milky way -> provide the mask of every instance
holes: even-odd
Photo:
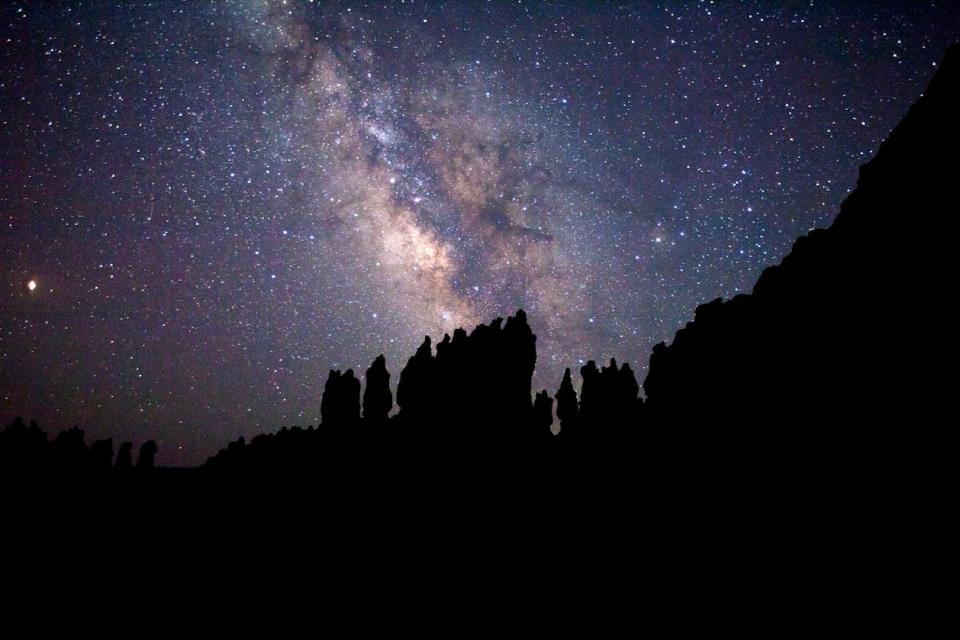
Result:
[[[667,4],[389,3],[385,5],[246,1],[203,3],[4,3],[0,57],[0,302],[0,418],[35,417],[52,432],[77,422],[93,437],[157,438],[164,464],[196,464],[231,439],[291,424],[316,424],[323,381],[330,368],[363,370],[381,352],[395,378],[422,339],[526,309],[539,339],[535,387],[556,390],[564,368],[616,356],[643,374],[651,346],[672,336],[701,302],[747,290],[764,266],[777,262],[800,233],[829,223],[864,163],[924,88],[946,46],[960,37],[960,10],[952,3],[825,3]]]

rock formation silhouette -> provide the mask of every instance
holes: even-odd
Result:
[[[119,449],[116,457],[115,468],[119,470],[126,470],[132,468],[132,448],[133,446],[131,442],[123,442]]]
[[[533,395],[532,378],[536,364],[536,339],[523,310],[467,331],[460,327],[436,343],[428,336],[399,373],[394,410],[386,359],[380,354],[366,371],[364,390],[352,371],[331,370],[319,401],[322,424],[234,441],[203,466],[204,478],[220,473],[315,471],[330,480],[395,479],[422,473],[424,478],[516,479],[519,466],[551,479],[596,477],[638,469],[674,478],[674,489],[691,478],[800,478],[815,463],[820,484],[852,469],[874,468],[894,446],[905,452],[920,444],[913,430],[932,430],[942,409],[953,336],[924,341],[947,313],[943,296],[951,290],[946,263],[954,242],[955,178],[960,137],[960,48],[953,46],[927,90],[861,172],[857,187],[844,202],[834,224],[801,237],[781,263],[764,271],[751,293],[703,304],[670,343],[654,347],[641,397],[634,369],[613,359],[601,368],[592,359],[580,368],[580,391],[568,368],[553,399],[545,389]],[[110,438],[87,445],[78,426],[49,439],[36,424],[18,419],[0,433],[0,469],[4,474],[31,471],[76,474],[110,470],[114,450]],[[135,468],[145,470],[155,467],[156,442],[142,445]],[[113,469],[131,468],[131,443],[122,443]],[[925,234],[920,238],[903,234],[905,224]],[[559,431],[552,435],[554,398]]]
[[[393,397],[390,387],[390,375],[386,367],[385,357],[381,353],[366,371],[365,376],[366,385],[363,397],[363,417],[370,425],[380,425],[385,424],[393,407]]]
[[[535,337],[527,322],[526,314],[521,310],[505,322],[499,317],[488,325],[479,325],[469,335],[462,329],[456,330],[452,339],[448,334],[437,344],[435,357],[431,350],[431,341],[428,336],[401,373],[397,396],[400,423],[437,443],[443,442],[452,446],[476,448],[506,446],[532,418],[531,388],[536,359]]]
[[[353,369],[348,369],[344,374],[337,370],[331,370],[326,382],[321,402],[321,416],[324,424],[331,426],[344,426],[356,424],[360,419],[360,382],[354,376]]]
[[[140,448],[136,465],[136,468],[140,470],[147,470],[152,469],[155,465],[155,460],[158,449],[157,444],[152,440],[147,440]]]
[[[557,417],[560,423],[561,431],[566,431],[567,435],[572,435],[575,431],[579,413],[579,406],[577,394],[573,386],[570,369],[568,367],[565,372],[559,389],[555,396],[557,403]]]
[[[956,180],[960,125],[960,47],[951,48],[928,88],[867,164],[862,167],[856,189],[846,198],[832,226],[814,230],[799,239],[780,264],[764,270],[750,294],[739,295],[729,301],[715,300],[697,308],[694,319],[678,332],[671,343],[655,346],[644,387],[651,419],[659,424],[677,424],[695,432],[699,445],[747,452],[769,444],[798,460],[815,456],[857,461],[893,440],[910,441],[901,430],[939,423],[937,398],[945,396],[946,350],[925,340],[945,316],[944,293],[952,290],[948,261],[956,244]]]
[[[121,471],[132,467],[131,455],[132,443],[126,442],[122,444],[114,462],[113,438],[98,439],[88,447],[85,440],[85,432],[76,426],[61,432],[51,441],[33,420],[28,428],[21,417],[17,417],[4,429],[0,430],[0,476],[28,476],[37,481],[46,477],[58,482],[66,478],[78,479],[91,476],[108,477],[114,469]],[[150,440],[143,445],[138,467],[148,469],[153,468],[157,449],[157,444]]]
[[[630,365],[586,363],[580,370],[580,394],[568,368],[555,395],[559,434],[551,435],[553,401],[545,389],[531,397],[537,343],[524,312],[442,338],[435,346],[428,336],[399,374],[394,413],[385,358],[379,356],[366,372],[361,416],[361,385],[352,372],[331,371],[319,400],[322,423],[232,441],[200,468],[182,472],[156,467],[157,443],[145,442],[132,471],[132,443],[122,443],[111,471],[112,439],[97,440],[89,449],[78,426],[50,438],[35,424],[18,418],[0,433],[0,468],[5,536],[36,523],[10,505],[19,500],[55,516],[57,541],[38,552],[5,540],[9,556],[26,556],[34,576],[61,575],[67,555],[138,559],[136,574],[152,575],[155,552],[180,535],[210,558],[247,569],[249,547],[268,549],[271,566],[278,563],[276,544],[259,544],[249,525],[295,532],[293,568],[351,592],[351,585],[330,577],[329,565],[341,557],[366,586],[394,569],[383,558],[410,558],[400,577],[426,575],[424,557],[444,566],[437,582],[448,591],[455,571],[478,583],[476,566],[491,563],[502,585],[533,574],[572,576],[581,609],[584,593],[607,581],[621,597],[651,605],[648,593],[667,593],[673,623],[692,615],[715,623],[729,593],[745,621],[768,609],[782,626],[824,609],[832,626],[838,611],[853,613],[857,630],[871,616],[890,629],[888,611],[905,611],[906,590],[921,594],[905,628],[913,634],[948,592],[926,574],[949,557],[952,452],[949,382],[953,351],[948,272],[955,235],[957,155],[960,151],[960,48],[954,46],[926,92],[867,165],[833,225],[800,238],[782,263],[765,271],[750,294],[706,303],[670,343],[653,349],[642,399]],[[72,537],[100,524],[95,536],[112,547],[96,554]],[[217,528],[224,516],[233,518],[213,548],[194,532]],[[37,571],[35,557],[54,555],[58,572]],[[223,537],[243,540],[243,552],[222,552]],[[130,527],[129,510],[141,510],[146,527]],[[310,556],[322,557],[323,567],[303,569]],[[128,552],[112,548],[127,537],[136,546]],[[638,595],[629,584],[634,579],[651,587]],[[373,568],[357,565],[373,553]]]

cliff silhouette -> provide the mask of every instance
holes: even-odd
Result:
[[[650,420],[663,429],[675,425],[694,432],[702,446],[750,444],[752,450],[758,441],[786,447],[791,455],[841,456],[849,463],[869,458],[872,452],[918,444],[941,429],[952,336],[941,330],[955,286],[948,274],[956,243],[957,173],[960,144],[960,45],[952,46],[927,89],[860,172],[856,188],[845,200],[832,226],[803,235],[782,262],[763,271],[751,293],[704,304],[670,343],[655,346],[644,386]]]

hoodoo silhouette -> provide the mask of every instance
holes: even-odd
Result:
[[[321,417],[323,424],[331,427],[350,426],[359,422],[361,413],[360,394],[361,384],[354,376],[352,369],[348,369],[344,374],[339,371],[331,370],[324,389],[321,402]]]
[[[393,405],[393,397],[390,387],[390,375],[387,370],[385,357],[381,354],[366,371],[365,375],[366,385],[363,398],[363,418],[373,426],[385,424]]]

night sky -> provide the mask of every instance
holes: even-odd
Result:
[[[235,437],[319,422],[320,394],[329,368],[352,368],[360,374],[382,351],[395,381],[421,340],[526,309],[538,339],[537,388],[557,389],[564,368],[615,356],[645,375],[650,349],[690,319],[696,304],[749,289],[763,268],[781,259],[799,234],[830,223],[862,165],[919,96],[947,46],[960,37],[960,6],[954,2],[805,2],[618,4],[432,3],[345,4],[293,2],[3,2],[0,17],[0,418],[36,418],[51,434],[77,423],[93,437],[158,441],[162,464],[197,464]],[[904,218],[904,242],[920,242],[925,232]]]

